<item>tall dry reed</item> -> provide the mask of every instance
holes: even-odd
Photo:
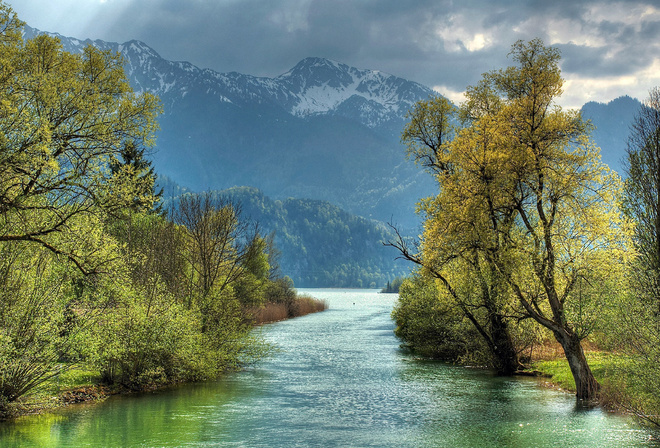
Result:
[[[327,301],[314,298],[310,296],[305,295],[297,296],[290,304],[282,303],[276,303],[270,302],[259,308],[252,311],[254,323],[258,325],[280,321],[288,318],[292,318],[326,310],[329,307]]]

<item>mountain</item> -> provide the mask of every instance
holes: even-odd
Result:
[[[581,109],[582,116],[592,121],[595,126],[593,137],[596,143],[601,149],[601,156],[603,161],[620,174],[624,175],[622,164],[624,158],[630,127],[635,115],[641,107],[641,101],[627,96],[623,96],[613,100],[608,103],[588,102]]]
[[[274,200],[254,187],[234,187],[226,190],[210,192],[212,199],[217,200],[221,203],[232,202],[240,212],[241,219],[249,223],[257,223],[260,234],[264,236],[273,235],[276,249],[279,254],[273,261],[278,265],[282,274],[291,277],[297,287],[357,287],[381,288],[396,278],[408,275],[411,269],[410,263],[397,259],[398,251],[383,244],[396,239],[396,234],[390,227],[379,221],[371,220],[349,213],[326,201],[290,198],[282,200]],[[187,193],[170,180],[159,178],[159,184],[164,185],[166,190],[176,191],[179,196],[172,196],[165,200],[165,208],[176,208],[182,194]]]
[[[287,72],[274,78],[258,77],[233,72],[221,73],[197,67],[187,62],[167,61],[146,44],[135,40],[120,44],[102,41],[81,40],[57,35],[66,51],[79,52],[88,44],[120,53],[126,59],[126,73],[133,88],[138,92],[149,91],[161,97],[165,113],[158,119],[161,127],[153,160],[156,171],[177,183],[199,191],[245,185],[256,187],[275,200],[296,197],[329,201],[352,213],[415,228],[419,221],[413,211],[418,199],[433,193],[435,188],[430,177],[406,160],[399,138],[407,112],[414,103],[433,94],[432,90],[419,84],[374,70],[363,70],[322,58],[305,58]],[[591,102],[584,105],[581,113],[595,124],[594,139],[602,150],[603,160],[620,173],[630,122],[640,103],[629,97],[621,97],[607,104]],[[30,38],[41,31],[25,26],[25,37]]]
[[[66,51],[79,52],[88,44],[120,53],[126,59],[126,73],[134,90],[152,92],[160,97],[164,108],[153,161],[156,171],[193,190],[223,189],[244,185],[256,187],[275,199],[295,197],[330,201],[348,211],[366,217],[395,222],[412,229],[419,222],[413,211],[417,200],[433,193],[433,184],[429,176],[405,159],[404,150],[399,140],[407,112],[414,103],[433,94],[432,90],[417,83],[377,71],[359,69],[322,58],[305,58],[285,74],[272,78],[258,77],[233,72],[221,73],[196,67],[189,63],[168,61],[147,45],[136,40],[121,44],[99,41],[81,40],[57,35]],[[40,31],[25,27],[25,37],[30,38]]]

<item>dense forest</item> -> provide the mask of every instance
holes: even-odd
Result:
[[[591,139],[592,126],[576,111],[564,110],[555,103],[562,91],[559,51],[537,39],[514,44],[510,55],[515,65],[486,73],[478,84],[467,87],[466,100],[458,107],[441,97],[418,103],[409,113],[409,121],[402,135],[409,157],[427,169],[437,185],[437,193],[420,201],[419,208],[425,221],[423,239],[417,244],[400,235],[390,243],[419,268],[416,274],[403,282],[393,315],[397,324],[396,333],[413,349],[427,356],[491,366],[503,375],[513,374],[546,348],[555,346],[563,353],[578,399],[596,401],[622,408],[658,426],[660,378],[660,331],[658,281],[660,277],[660,199],[658,195],[660,180],[660,90],[654,88],[632,124],[627,153],[625,180],[601,162],[599,151]],[[594,358],[599,360],[598,371],[592,369]]]
[[[122,60],[115,54],[88,46],[81,55],[64,52],[58,39],[44,34],[24,42],[21,22],[7,5],[0,3],[0,97],[0,419],[21,410],[20,399],[41,384],[75,366],[86,365],[109,387],[124,389],[141,389],[167,384],[211,378],[263,355],[267,348],[251,330],[266,308],[277,308],[277,319],[324,308],[325,304],[296,296],[291,280],[277,273],[273,240],[259,232],[258,226],[240,216],[238,205],[209,194],[186,194],[176,203],[164,209],[148,154],[153,145],[160,100],[148,93],[134,94],[126,80]]]

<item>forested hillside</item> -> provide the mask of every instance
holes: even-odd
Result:
[[[398,253],[390,247],[385,247],[384,243],[394,238],[392,230],[384,223],[363,218],[349,213],[325,201],[302,199],[273,200],[256,188],[246,187],[238,187],[211,193],[217,197],[227,198],[242,210],[242,216],[258,224],[262,234],[267,235],[273,234],[275,244],[280,254],[279,259],[280,271],[293,279],[295,285],[302,287],[355,287],[381,288],[396,277],[404,275],[411,269],[408,263],[395,259]],[[170,203],[177,203],[176,197]]]

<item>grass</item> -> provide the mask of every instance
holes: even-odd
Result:
[[[100,379],[99,372],[83,366],[74,366],[45,382],[11,404],[5,411],[4,419],[21,415],[39,413],[44,410],[56,408],[67,404],[104,398],[107,394],[98,385]]]
[[[95,386],[100,382],[100,376],[98,371],[87,368],[83,366],[77,366],[65,371],[41,385],[38,392],[54,395],[60,392],[77,388]]]
[[[640,360],[632,356],[619,353],[594,350],[584,351],[590,367],[594,376],[601,386],[599,399],[601,404],[607,408],[636,416],[643,422],[660,428],[660,401],[657,396],[657,388],[658,374],[648,370]],[[575,391],[575,384],[566,358],[559,358],[553,359],[545,359],[536,361],[532,363],[531,369],[549,377],[552,384],[560,388],[571,392]]]
[[[314,298],[310,296],[306,295],[298,296],[294,306],[294,317],[300,316],[312,313],[323,311],[327,309],[328,305],[327,301]]]
[[[552,379],[552,383],[563,389],[571,391],[575,391],[575,383],[566,358],[556,358],[558,359],[539,360],[532,363],[532,369],[538,371]],[[590,367],[596,379],[600,382],[611,376],[624,357],[621,355],[599,351],[589,351],[585,353]]]

